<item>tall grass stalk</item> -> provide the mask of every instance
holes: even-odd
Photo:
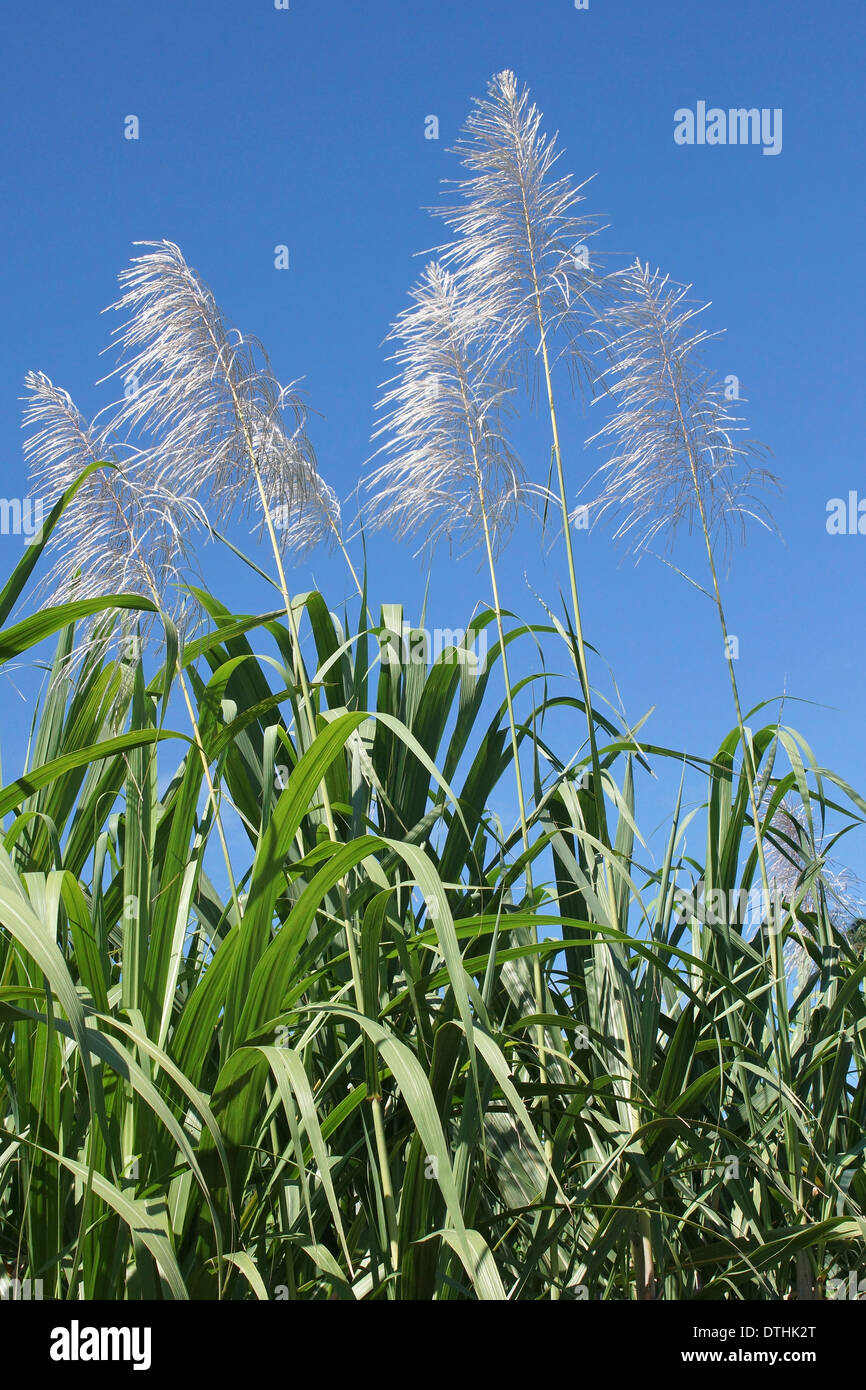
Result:
[[[430,543],[444,535],[473,546],[482,538],[493,598],[513,759],[528,900],[532,895],[529,823],[519,756],[519,744],[495,559],[520,508],[523,490],[520,465],[507,444],[504,415],[508,399],[508,388],[491,380],[479,355],[486,341],[487,307],[472,295],[464,283],[434,261],[412,293],[412,304],[396,319],[389,336],[400,343],[394,357],[401,371],[380,403],[384,416],[375,437],[387,437],[380,451],[390,456],[369,479],[379,524],[394,526],[400,536],[422,532]]]
[[[609,843],[582,617],[580,607],[551,358],[551,338],[556,336],[573,372],[585,371],[594,306],[602,289],[600,276],[589,266],[588,243],[597,231],[590,219],[574,211],[584,197],[569,177],[554,177],[554,167],[562,152],[541,130],[541,113],[508,69],[491,79],[487,99],[477,102],[454,149],[470,176],[456,183],[461,202],[434,210],[458,234],[455,241],[442,249],[443,260],[460,266],[485,310],[490,327],[489,350],[491,361],[514,373],[527,351],[530,362],[541,359],[566,557],[574,632],[573,656],[585,705],[599,833],[606,850]]]
[[[455,149],[470,175],[457,185],[462,201],[439,211],[458,238],[442,252],[445,259],[460,266],[486,307],[493,325],[489,347],[490,359],[515,374],[522,358],[541,363],[556,478],[556,497],[566,554],[572,627],[568,645],[583,697],[592,772],[592,791],[605,880],[609,881],[611,849],[580,600],[553,375],[552,342],[555,338],[574,375],[586,375],[593,318],[603,290],[602,278],[590,265],[588,245],[596,230],[591,220],[575,211],[584,197],[569,177],[556,177],[554,167],[560,157],[555,140],[543,134],[541,113],[509,70],[492,78],[486,100],[477,102]],[[646,1231],[641,1232],[635,1263],[635,1280],[639,1297],[653,1296],[654,1280]],[[540,963],[534,961],[536,991],[541,995]],[[543,1073],[546,1077],[544,1032],[540,1038]],[[628,1112],[634,1125],[637,1117],[627,1100]]]
[[[395,526],[399,534],[425,533],[429,542],[443,535],[477,545],[481,533],[490,582],[503,676],[523,857],[522,866],[527,904],[533,903],[532,850],[511,676],[495,558],[522,504],[524,488],[520,465],[507,444],[505,414],[510,393],[508,384],[491,379],[483,356],[490,328],[490,305],[474,294],[466,281],[433,262],[413,290],[411,306],[399,316],[389,335],[400,344],[394,356],[400,372],[381,402],[385,417],[375,437],[387,436],[382,449],[390,458],[374,472],[370,482],[380,523]],[[546,999],[537,955],[532,964],[536,1013],[544,1014]],[[546,1077],[544,1027],[536,1029],[542,1075]],[[545,1141],[548,1160],[553,1156],[550,1138]]]
[[[637,262],[621,276],[621,298],[609,315],[607,351],[611,355],[617,411],[595,438],[615,437],[623,450],[606,466],[608,483],[596,503],[601,513],[616,503],[629,509],[620,532],[643,526],[639,547],[666,529],[672,536],[683,519],[694,513],[699,521],[723,644],[740,741],[767,921],[776,1005],[774,1040],[779,1066],[779,1098],[791,1081],[787,983],[779,914],[770,892],[753,744],[745,725],[715,553],[713,533],[729,538],[732,526],[743,527],[748,517],[764,522],[768,514],[754,489],[776,482],[768,472],[750,465],[749,456],[758,450],[736,444],[736,432],[744,427],[699,361],[698,352],[711,335],[691,328],[692,319],[703,309],[686,301],[687,290]],[[792,1118],[785,1117],[790,1176],[802,1198],[800,1151]],[[661,428],[666,419],[673,428]]]

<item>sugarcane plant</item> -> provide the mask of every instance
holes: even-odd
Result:
[[[259,343],[232,327],[177,245],[146,242],[122,275],[115,342],[122,397],[88,424],[67,393],[38,371],[27,377],[24,425],[33,483],[53,505],[0,595],[0,665],[45,667],[21,773],[0,787],[0,1252],[8,1281],[66,1299],[805,1299],[846,1296],[860,1283],[866,1233],[863,914],[854,879],[839,868],[838,844],[863,822],[866,802],[766,706],[745,710],[730,657],[720,545],[755,518],[772,525],[766,474],[704,361],[710,335],[694,329],[686,291],[643,264],[605,270],[582,185],[554,168],[562,154],[525,89],[505,71],[474,106],[455,149],[464,172],[435,211],[450,229],[392,324],[394,372],[383,389],[361,509],[353,517],[321,475],[300,388],[281,385]],[[581,599],[594,584],[573,537],[588,517],[647,551],[686,522],[703,538],[707,597],[721,626],[735,721],[708,757],[655,744],[602,693]],[[475,600],[445,647],[427,650],[424,614],[407,615],[362,558],[362,523],[418,537],[431,566],[443,542],[482,554]],[[502,603],[501,559],[516,529],[563,551],[567,593],[517,620]],[[252,570],[274,597],[264,612],[239,613],[200,577],[205,544]],[[641,829],[640,787],[649,773],[675,788],[660,856]],[[602,415],[589,444],[605,448],[599,483],[566,453],[563,421]],[[290,578],[316,545],[332,557],[341,605]],[[541,401],[540,450],[520,448]],[[250,521],[258,536],[254,554],[236,531]]]

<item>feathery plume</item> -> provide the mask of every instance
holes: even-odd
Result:
[[[768,833],[767,868],[771,887],[786,901],[793,902],[808,879],[812,881],[800,901],[799,910],[812,915],[818,911],[820,892],[824,894],[830,919],[839,930],[845,931],[862,916],[864,904],[859,891],[860,883],[852,870],[835,859],[828,857],[828,846],[820,841],[816,844],[810,834],[804,814],[800,813],[787,796],[776,810]]]
[[[701,345],[717,335],[694,327],[691,321],[707,307],[686,299],[690,286],[677,285],[638,261],[619,275],[621,293],[607,315],[605,326],[610,380],[605,394],[614,401],[614,414],[589,442],[611,440],[616,451],[598,471],[606,476],[601,493],[587,505],[595,522],[616,506],[627,513],[614,532],[617,539],[628,537],[637,554],[645,550],[664,532],[671,543],[680,524],[704,520],[711,542],[721,539],[726,550],[737,527],[744,537],[747,517],[771,528],[773,519],[757,491],[778,482],[765,468],[752,466],[750,459],[766,451],[752,441],[737,442],[746,427],[700,360]]]
[[[85,421],[69,394],[40,372],[29,372],[25,379],[26,393],[22,425],[30,433],[23,446],[34,490],[44,493],[50,506],[67,490],[89,464],[103,461],[111,466],[96,470],[81,487],[61,517],[46,547],[53,561],[38,590],[43,606],[112,594],[135,594],[153,600],[180,625],[186,612],[180,590],[180,562],[185,558],[184,537],[190,525],[201,519],[193,500],[170,489],[165,483],[148,475],[136,453],[121,454],[111,443],[110,430]]]
[[[544,497],[543,525],[547,524],[549,506],[560,515],[568,569],[574,639],[573,655],[584,699],[600,837],[606,843],[607,831],[586,650],[580,607],[554,384],[555,361],[564,358],[573,382],[592,384],[589,345],[595,330],[606,277],[590,262],[589,243],[598,230],[592,219],[576,211],[584,199],[579,185],[557,172],[557,136],[547,137],[541,130],[542,115],[509,69],[492,77],[486,98],[476,101],[455,149],[470,177],[457,184],[463,202],[437,210],[458,238],[439,252],[444,263],[463,272],[472,297],[484,313],[488,362],[526,382],[533,401],[540,381],[550,416],[552,454],[547,482],[531,489]]]
[[[205,494],[220,521],[239,511],[248,516],[267,504],[291,518],[319,486],[314,453],[305,432],[306,410],[293,385],[280,386],[260,344],[227,324],[210,290],[187,264],[179,248],[169,241],[137,243],[150,248],[119,276],[123,294],[111,308],[124,313],[125,321],[115,332],[123,360],[112,375],[122,374],[127,390],[117,418],[120,424],[153,440],[149,465],[159,479],[169,478],[173,487]]]
[[[509,388],[486,369],[484,348],[487,326],[485,309],[454,274],[433,261],[410,294],[411,304],[401,312],[387,337],[400,343],[393,357],[399,368],[378,406],[385,415],[373,438],[388,437],[379,451],[389,460],[374,471],[368,486],[374,490],[375,524],[394,526],[399,537],[419,532],[430,545],[444,535],[470,549],[479,543],[489,527],[495,552],[513,523],[526,491],[521,467],[506,441],[503,425]]]
[[[300,560],[321,544],[331,550],[342,543],[342,512],[338,496],[316,471],[306,487],[303,499],[292,512],[277,502],[271,508],[273,523],[280,541],[281,549]],[[266,524],[262,514],[262,529]]]
[[[808,826],[806,817],[787,796],[777,808],[767,833],[766,862],[771,894],[784,902],[793,903],[799,899],[796,915],[800,931],[807,930],[801,914],[816,915],[824,901],[830,922],[856,945],[856,929],[863,920],[866,907],[862,893],[862,886],[854,871],[828,855],[829,846],[824,842],[816,842]],[[786,944],[788,970],[802,980],[809,965],[809,954],[795,933]]]
[[[455,241],[437,252],[444,264],[464,272],[475,295],[486,299],[492,310],[490,349],[494,356],[508,355],[516,347],[536,355],[542,333],[550,345],[557,340],[571,367],[586,374],[589,359],[583,344],[598,312],[593,303],[603,280],[589,260],[589,242],[597,232],[594,219],[574,211],[585,200],[580,189],[568,175],[556,176],[554,168],[562,152],[556,149],[557,139],[541,132],[542,113],[530,101],[527,88],[519,89],[515,73],[505,70],[491,78],[486,99],[477,99],[454,150],[470,174],[467,179],[445,181],[458,189],[461,202],[431,209],[458,235]]]

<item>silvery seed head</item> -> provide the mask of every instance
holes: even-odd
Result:
[[[171,489],[167,482],[151,475],[136,452],[113,446],[109,429],[86,423],[67,391],[55,386],[43,372],[29,372],[25,380],[26,393],[22,425],[29,433],[24,445],[33,491],[40,495],[46,512],[92,462],[104,462],[110,466],[96,469],[77,491],[52,533],[46,549],[52,563],[38,590],[44,606],[114,594],[135,594],[150,600],[181,626],[186,610],[181,588],[181,572],[186,556],[184,541],[189,528],[202,520],[194,500]]]
[[[829,855],[830,843],[816,840],[804,809],[796,806],[790,797],[786,797],[776,809],[765,838],[765,859],[771,895],[777,895],[783,902],[798,903],[796,914],[801,931],[804,930],[803,915],[817,915],[823,902],[834,928],[848,934],[853,925],[863,919],[864,909],[862,886],[853,871]],[[802,943],[792,936],[787,946],[788,968],[799,973],[808,967],[809,957]]]
[[[534,361],[544,332],[551,355],[564,354],[571,368],[583,372],[588,365],[587,335],[591,333],[603,279],[589,248],[597,229],[592,219],[575,211],[584,200],[580,186],[554,169],[562,153],[556,149],[557,136],[547,137],[541,129],[542,115],[510,70],[493,76],[485,99],[477,100],[454,149],[469,174],[463,181],[452,181],[459,199],[432,211],[443,218],[457,239],[437,252],[442,262],[464,273],[473,296],[487,300],[491,319],[490,353],[511,358],[516,351]]]
[[[411,303],[398,317],[388,337],[399,344],[393,357],[399,372],[387,385],[379,406],[383,418],[373,438],[386,438],[379,451],[388,460],[375,470],[368,485],[373,493],[374,523],[393,526],[400,537],[416,533],[432,544],[442,536],[469,550],[482,542],[487,526],[494,550],[501,546],[526,495],[521,466],[509,448],[503,425],[509,391],[503,380],[492,373],[484,351],[490,325],[485,302],[476,300],[459,277],[434,261],[411,293]]]
[[[320,545],[332,549],[342,541],[342,513],[339,498],[315,469],[304,492],[303,500],[291,511],[279,502],[268,506],[282,551],[299,561]],[[260,534],[266,525],[263,509]]]
[[[308,499],[316,496],[320,485],[313,450],[305,432],[306,410],[294,386],[280,386],[258,341],[228,326],[213,296],[172,242],[140,243],[150,248],[119,276],[123,294],[113,307],[126,317],[116,334],[123,360],[116,370],[125,383],[125,398],[119,413],[119,424],[138,437],[148,453],[150,472],[176,489],[197,493],[214,520],[262,512],[262,497],[286,519],[299,515]]]
[[[749,517],[769,527],[773,520],[759,492],[778,483],[773,475],[750,461],[763,452],[757,444],[741,439],[746,426],[702,362],[699,349],[713,335],[694,326],[693,320],[705,307],[687,300],[688,286],[679,286],[638,261],[616,277],[617,293],[603,321],[606,386],[604,396],[612,405],[611,419],[592,437],[614,451],[598,472],[604,477],[601,492],[587,505],[594,521],[613,511],[617,516],[615,538],[624,539],[640,554],[662,536],[671,544],[682,522],[690,529],[705,521],[712,541],[721,540],[726,550],[736,532],[743,536]]]

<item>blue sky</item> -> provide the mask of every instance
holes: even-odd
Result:
[[[442,228],[423,211],[460,168],[448,149],[492,73],[510,66],[526,84],[567,151],[562,165],[580,180],[595,174],[585,207],[605,221],[604,249],[650,260],[712,302],[711,326],[728,329],[711,358],[721,373],[739,376],[753,433],[771,447],[785,491],[774,509],[782,539],[755,530],[735,559],[725,590],[730,629],[741,642],[737,672],[746,706],[788,692],[786,719],[804,734],[821,762],[866,791],[861,690],[866,535],[827,535],[827,502],[866,489],[863,462],[862,96],[855,61],[864,30],[861,4],[731,0],[726,4],[592,0],[584,11],[568,0],[291,1],[287,11],[266,0],[67,5],[14,6],[4,19],[2,297],[6,335],[0,341],[0,496],[25,495],[19,399],[26,370],[43,369],[91,415],[111,398],[93,384],[111,365],[99,357],[110,325],[98,312],[116,297],[116,278],[139,239],[171,238],[212,288],[229,319],[264,342],[281,379],[304,378],[321,471],[341,496],[351,493],[371,452],[372,406],[388,371],[383,337]],[[603,657],[593,674],[609,696],[608,664],[631,719],[656,706],[646,738],[710,755],[734,721],[713,611],[678,575],[649,559],[637,568],[597,532],[577,539],[586,632]],[[677,146],[673,113],[699,103],[783,110],[783,151],[771,158],[754,146]],[[502,569],[504,603],[529,620],[541,619],[532,588],[553,600],[566,575],[560,547],[547,555],[529,529],[517,533]],[[429,625],[460,626],[489,591],[476,556],[458,562],[442,552],[433,563]],[[419,610],[428,574],[411,550],[382,535],[370,541],[371,597]],[[575,493],[601,459],[582,445],[594,424],[570,401],[565,408],[566,468]],[[238,609],[262,608],[270,598],[222,557],[204,560],[217,595]],[[300,589],[315,581],[335,605],[350,591],[340,560],[321,556],[293,574]],[[8,686],[0,691],[4,776],[28,714]],[[540,419],[524,460],[543,479],[549,443]],[[0,536],[0,571],[5,576],[20,555],[20,537]],[[663,818],[669,792],[647,791],[648,825]],[[845,854],[864,872],[866,849],[861,835]],[[289,246],[290,269],[274,269],[274,247]],[[123,138],[128,115],[139,117],[139,140]],[[429,115],[439,118],[439,140],[424,138]],[[683,565],[696,555],[688,545],[673,557]]]

